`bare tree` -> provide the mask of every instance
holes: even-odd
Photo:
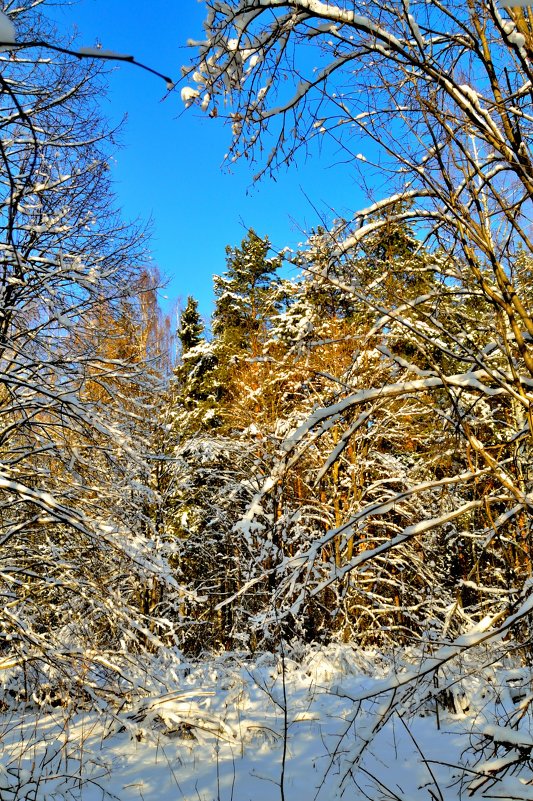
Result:
[[[98,671],[125,679],[125,665],[133,652],[173,640],[171,624],[156,623],[155,586],[175,587],[152,512],[159,500],[152,486],[149,438],[164,371],[154,336],[154,291],[145,254],[145,231],[125,224],[116,211],[110,185],[108,159],[114,135],[100,118],[97,102],[105,82],[99,61],[80,59],[63,47],[37,46],[39,42],[58,42],[57,35],[39,11],[39,1],[5,8],[16,26],[17,42],[33,42],[28,52],[13,43],[0,56],[0,588],[0,670],[23,665],[26,673],[52,666],[71,691],[103,687]]]

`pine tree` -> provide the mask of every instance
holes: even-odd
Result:
[[[270,321],[277,310],[277,298],[274,290],[279,283],[277,272],[281,264],[280,257],[268,257],[271,246],[268,237],[261,238],[251,228],[239,247],[227,247],[226,254],[227,270],[222,276],[215,276],[214,287],[216,302],[212,328],[215,337],[233,356],[243,353],[255,356],[260,356]]]

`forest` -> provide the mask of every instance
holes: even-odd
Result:
[[[109,174],[115,134],[100,110],[109,60],[133,57],[76,48],[57,33],[44,0],[21,0],[0,10],[0,799],[46,799],[231,801],[515,799],[533,799],[532,549],[533,475],[533,151],[533,16],[528,4],[486,0],[415,2],[288,0],[206,0],[204,41],[194,41],[176,88],[166,77],[167,88],[185,107],[228,124],[228,162],[249,161],[255,180],[269,181],[330,136],[368,190],[368,204],[348,217],[317,225],[298,249],[279,248],[253,228],[227,247],[214,281],[214,313],[207,322],[192,295],[182,304],[176,333],[158,301],[162,278],[150,259],[147,229],[123,221]],[[373,162],[358,153],[362,142],[372,142]]]

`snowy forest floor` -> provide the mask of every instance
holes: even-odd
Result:
[[[160,680],[144,680],[144,697],[130,698],[119,711],[69,711],[61,707],[50,709],[4,709],[0,721],[0,795],[1,801],[75,799],[86,801],[280,801],[331,801],[339,798],[423,801],[475,798],[533,799],[531,763],[531,670],[503,660],[493,664],[488,651],[462,658],[461,665],[448,665],[435,683],[433,675],[409,687],[383,690],[416,664],[416,653],[405,653],[393,659],[376,652],[358,652],[347,646],[332,645],[324,649],[310,649],[297,660],[265,654],[249,658],[232,654],[188,665],[184,660],[160,666]]]

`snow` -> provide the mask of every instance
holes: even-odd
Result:
[[[418,25],[412,14],[408,14],[407,18],[412,32],[417,43],[417,44],[422,52],[425,46],[425,42]]]
[[[233,653],[192,663],[179,658],[155,681],[150,695],[124,704],[120,710],[79,711],[32,707],[7,709],[0,718],[0,795],[3,801],[26,798],[82,799],[88,801],[117,798],[123,801],[159,801],[173,798],[183,801],[278,801],[283,780],[284,795],[292,801],[335,801],[342,798],[393,798],[415,801],[438,797],[452,801],[469,795],[468,790],[515,762],[517,754],[493,750],[498,743],[532,746],[528,714],[521,720],[521,731],[502,724],[498,699],[513,674],[499,665],[485,668],[483,654],[469,664],[468,677],[457,684],[458,666],[441,677],[442,684],[457,700],[460,714],[439,704],[439,718],[431,682],[420,684],[393,714],[389,697],[378,694],[383,680],[413,669],[417,654],[406,652],[393,658],[382,653],[335,644],[325,647],[308,647],[303,654],[284,657],[263,653],[252,658]],[[495,785],[498,794],[480,797],[531,798],[526,767]],[[283,771],[284,739],[287,755]],[[369,699],[357,705],[357,697]]]
[[[515,31],[508,35],[508,41],[512,44],[516,45],[519,48],[523,48],[525,45],[525,37],[521,32]]]
[[[125,54],[114,51],[113,50],[103,49],[99,47],[93,47],[83,46],[78,49],[78,53],[81,55],[92,56],[103,58],[107,58],[125,60],[132,60],[133,56],[129,54]]]
[[[16,34],[15,27],[9,17],[5,13],[0,11],[0,42],[4,44],[12,44],[16,42]],[[4,50],[9,48],[0,47],[0,50]]]
[[[529,733],[522,732],[508,726],[501,726],[492,724],[485,727],[483,733],[496,743],[501,743],[506,744],[520,748],[533,749],[533,738]]]
[[[192,105],[195,99],[199,97],[200,92],[192,87],[186,86],[181,89],[181,99],[185,106],[187,108]]]

